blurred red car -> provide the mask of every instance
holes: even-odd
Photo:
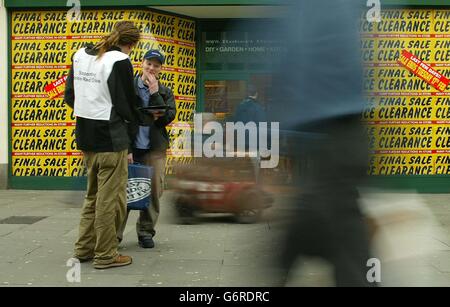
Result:
[[[176,210],[181,223],[194,223],[197,216],[202,213],[229,213],[234,215],[237,222],[244,223],[254,223],[259,221],[263,213],[264,209],[271,207],[274,199],[258,185],[255,173],[255,167],[254,160],[250,158],[197,158],[193,165],[185,166],[180,166],[176,168],[176,178],[174,181],[174,187],[176,194],[175,202]]]

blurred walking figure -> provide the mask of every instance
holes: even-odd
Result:
[[[361,91],[362,87],[362,72],[360,64],[358,24],[360,1],[344,0],[325,0],[309,1],[303,0],[294,2],[290,11],[291,15],[285,22],[289,46],[282,73],[275,79],[276,85],[274,89],[280,91],[274,96],[284,98],[269,113],[275,117],[271,121],[279,120],[283,129],[290,131],[290,135],[301,135],[305,132],[315,136],[306,142],[304,137],[291,139],[292,149],[291,155],[298,158],[305,153],[312,165],[296,184],[302,192],[296,195],[295,211],[292,222],[288,229],[280,262],[286,275],[290,271],[298,256],[310,256],[324,258],[334,266],[336,286],[366,286],[370,285],[366,278],[368,269],[366,265],[369,258],[369,241],[365,220],[359,209],[357,185],[361,184],[365,178],[368,161],[368,150],[363,128],[360,122],[360,115],[364,105]]]
[[[139,31],[132,22],[123,21],[116,24],[113,31],[94,46],[80,49],[73,55],[73,64],[68,77],[65,94],[65,101],[74,111],[76,118],[76,136],[77,148],[83,152],[84,161],[88,175],[87,192],[82,210],[78,239],[75,245],[75,257],[82,261],[94,260],[94,268],[103,269],[131,264],[132,257],[119,255],[117,251],[118,245],[116,231],[122,223],[126,213],[127,159],[130,143],[136,133],[139,115],[135,105],[136,98],[133,85],[133,68],[128,56],[141,37]]]

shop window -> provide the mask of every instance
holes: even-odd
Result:
[[[205,81],[204,89],[205,91],[205,104],[204,111],[209,113],[213,113],[220,117],[226,117],[230,115],[234,112],[236,105],[245,98],[246,92],[247,82],[244,80],[216,80],[214,81]]]

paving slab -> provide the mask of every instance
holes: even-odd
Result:
[[[173,193],[167,190],[162,198],[161,213],[155,238],[156,246],[152,249],[143,249],[138,246],[135,225],[139,212],[131,212],[119,252],[133,257],[133,265],[105,270],[95,270],[90,262],[80,264],[81,283],[67,281],[67,275],[73,267],[67,266],[67,261],[72,255],[74,243],[78,235],[78,226],[84,193],[68,191],[24,191],[2,190],[0,194],[0,219],[16,216],[46,216],[46,218],[33,224],[0,224],[0,286],[10,287],[19,286],[66,286],[70,287],[87,286],[113,286],[162,287],[166,286],[203,287],[215,286],[228,287],[276,286],[282,284],[282,278],[274,263],[282,248],[282,238],[286,219],[292,212],[287,201],[276,201],[276,207],[269,210],[260,224],[237,224],[230,215],[207,215],[199,217],[194,225],[179,225],[174,214]],[[424,237],[415,229],[411,229],[411,237],[428,243],[421,247],[428,253],[415,258],[394,263],[382,263],[383,285],[430,286],[450,286],[450,195],[421,195],[435,218],[430,235]],[[332,268],[324,261],[300,258],[289,276],[286,286],[334,286]]]

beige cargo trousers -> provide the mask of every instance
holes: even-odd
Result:
[[[94,265],[101,265],[113,263],[118,255],[118,242],[116,233],[123,223],[127,213],[126,204],[126,191],[128,175],[128,165],[127,158],[128,150],[124,150],[119,152],[83,152],[84,156],[84,162],[87,169],[87,190],[81,214],[81,218],[79,228],[79,237],[75,245],[75,257],[81,260],[85,260],[94,259]]]

